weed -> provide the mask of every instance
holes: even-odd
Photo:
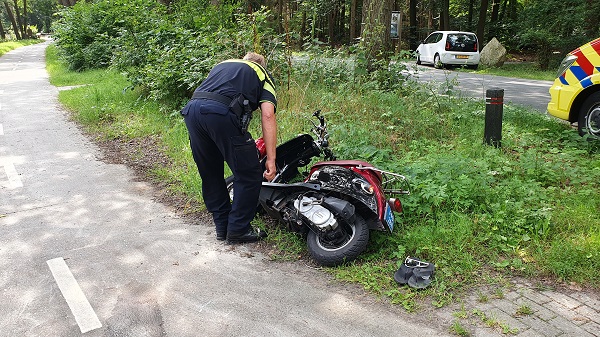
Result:
[[[518,328],[512,328],[507,324],[503,322],[498,321],[497,319],[492,316],[488,316],[483,312],[477,309],[474,309],[473,312],[474,315],[480,318],[481,321],[487,326],[494,329],[499,329],[504,334],[518,334]]]
[[[481,292],[482,291],[477,291],[478,301],[478,302],[482,303],[486,303],[489,302],[489,297],[488,295]]]
[[[529,305],[523,304],[517,310],[515,314],[517,316],[527,316],[533,314],[533,311]]]
[[[466,319],[469,317],[469,313],[464,306],[464,305],[465,304],[461,305],[461,309],[458,311],[453,313],[453,316],[458,318],[461,319]]]
[[[451,332],[459,336],[470,336],[470,332],[464,327],[462,325],[459,321],[454,321],[451,327],[450,328]]]

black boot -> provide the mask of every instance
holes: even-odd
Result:
[[[266,237],[267,233],[258,229],[254,230],[251,226],[250,229],[245,233],[240,234],[230,233],[227,234],[227,242],[231,244],[240,243],[256,242]]]

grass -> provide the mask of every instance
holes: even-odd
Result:
[[[557,69],[545,70],[540,70],[537,64],[529,62],[518,62],[514,63],[510,63],[506,63],[500,67],[482,67],[474,72],[481,74],[486,74],[491,75],[537,80],[555,81]]]
[[[557,69],[541,70],[537,64],[533,62],[508,62],[499,67],[489,67],[480,65],[477,70],[473,70],[465,68],[453,67],[450,69],[457,71],[481,74],[491,75],[525,79],[536,80],[555,81]]]
[[[1,41],[0,39],[0,56],[4,55],[5,54],[10,51],[20,47],[29,45],[43,42],[43,40],[37,39],[27,39],[25,40],[17,40]]]
[[[597,215],[600,203],[600,144],[580,138],[568,125],[525,108],[510,106],[504,108],[502,148],[495,148],[482,144],[485,108],[484,102],[447,96],[431,96],[432,88],[408,82],[389,91],[373,90],[378,84],[349,78],[346,69],[309,69],[314,65],[307,61],[303,69],[297,69],[289,90],[279,89],[278,136],[280,142],[310,128],[306,119],[314,110],[321,109],[328,121],[332,146],[338,158],[360,158],[382,168],[406,175],[411,183],[412,194],[402,198],[404,213],[398,215],[394,233],[390,235],[373,231],[367,252],[348,265],[324,269],[341,281],[360,284],[368,291],[415,312],[423,305],[443,307],[461,297],[465,290],[483,281],[490,285],[515,275],[533,278],[543,277],[558,282],[580,282],[600,290],[600,219]],[[185,126],[176,111],[165,111],[159,105],[141,99],[139,93],[128,88],[128,81],[114,71],[67,72],[57,59],[51,45],[47,59],[52,83],[63,85],[87,85],[61,92],[59,99],[81,123],[106,138],[126,141],[151,139],[170,159],[170,164],[153,168],[152,176],[189,201],[188,212],[200,210],[200,181],[190,154]],[[400,287],[393,281],[393,273],[408,254],[436,264],[435,280],[429,288],[419,291],[406,287]],[[272,237],[272,259],[293,260],[305,255],[304,242],[294,235],[280,232]],[[259,134],[260,121],[257,116],[249,126],[253,135]],[[257,224],[270,227],[270,222],[257,218]],[[511,327],[498,326],[504,331],[512,332]]]

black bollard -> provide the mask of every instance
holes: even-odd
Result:
[[[486,101],[485,124],[484,135],[486,144],[495,146],[497,148],[501,146],[502,132],[503,104],[504,89],[495,88],[486,89]]]

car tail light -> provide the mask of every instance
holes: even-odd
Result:
[[[478,51],[478,48],[477,43],[474,43],[474,51]]]
[[[451,49],[450,44],[449,42],[446,42],[445,49],[447,51],[449,51]]]
[[[389,204],[393,211],[400,213],[402,212],[402,205],[399,199],[395,198],[390,198],[388,201]]]

